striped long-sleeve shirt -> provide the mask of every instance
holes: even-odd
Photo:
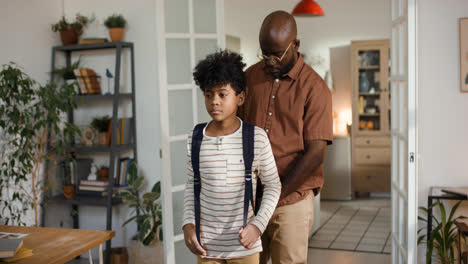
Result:
[[[238,231],[243,226],[244,178],[244,169],[242,139],[242,121],[240,128],[232,134],[220,137],[214,137],[206,136],[204,128],[203,133],[203,139],[200,151],[200,172],[201,182],[200,205],[200,232],[201,242],[207,252],[207,257],[220,259],[241,258],[262,251],[261,239],[257,240],[250,250],[240,244]],[[263,197],[258,213],[254,215],[252,206],[249,202],[248,223],[254,225],[263,233],[276,207],[280,195],[281,187],[274,158],[268,138],[263,129],[255,127],[254,159],[252,166],[252,179],[254,198],[258,176],[264,186]],[[195,224],[194,209],[193,174],[191,160],[191,131],[187,141],[188,157],[187,161],[188,175],[185,189],[183,226],[187,224]]]

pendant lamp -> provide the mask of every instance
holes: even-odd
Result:
[[[301,0],[295,7],[292,12],[292,15],[297,16],[321,16],[325,15],[325,14],[319,4],[317,3],[313,0]]]

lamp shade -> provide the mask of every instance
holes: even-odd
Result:
[[[321,16],[325,15],[325,14],[319,4],[318,4],[313,0],[301,0],[295,7],[292,12],[292,15],[299,16]]]

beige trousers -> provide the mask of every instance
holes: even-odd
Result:
[[[198,257],[198,259],[197,263],[200,264],[258,264],[259,262],[259,252],[254,254],[247,257],[236,259],[212,259],[202,258]]]
[[[277,208],[273,214],[265,231],[262,236],[262,241],[263,251],[260,255],[260,264],[267,264],[270,257],[273,264],[307,264],[308,245],[309,233],[312,227],[313,223],[314,195],[312,190],[304,200],[291,205],[282,206]]]

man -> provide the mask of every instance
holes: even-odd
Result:
[[[262,128],[266,131],[271,143],[282,185],[280,200],[267,228],[262,236],[263,253],[261,254],[260,263],[267,263],[271,256],[272,264],[283,263],[307,263],[308,238],[313,222],[313,197],[319,193],[324,181],[322,163],[324,159],[327,144],[331,144],[333,139],[332,126],[332,112],[331,93],[321,77],[309,66],[305,63],[298,51],[301,42],[297,39],[297,28],[295,20],[288,12],[276,11],[267,16],[262,24],[259,36],[260,46],[259,56],[261,61],[247,69],[246,74],[247,79],[246,100],[238,113],[241,118]],[[261,199],[269,199],[266,195]]]

